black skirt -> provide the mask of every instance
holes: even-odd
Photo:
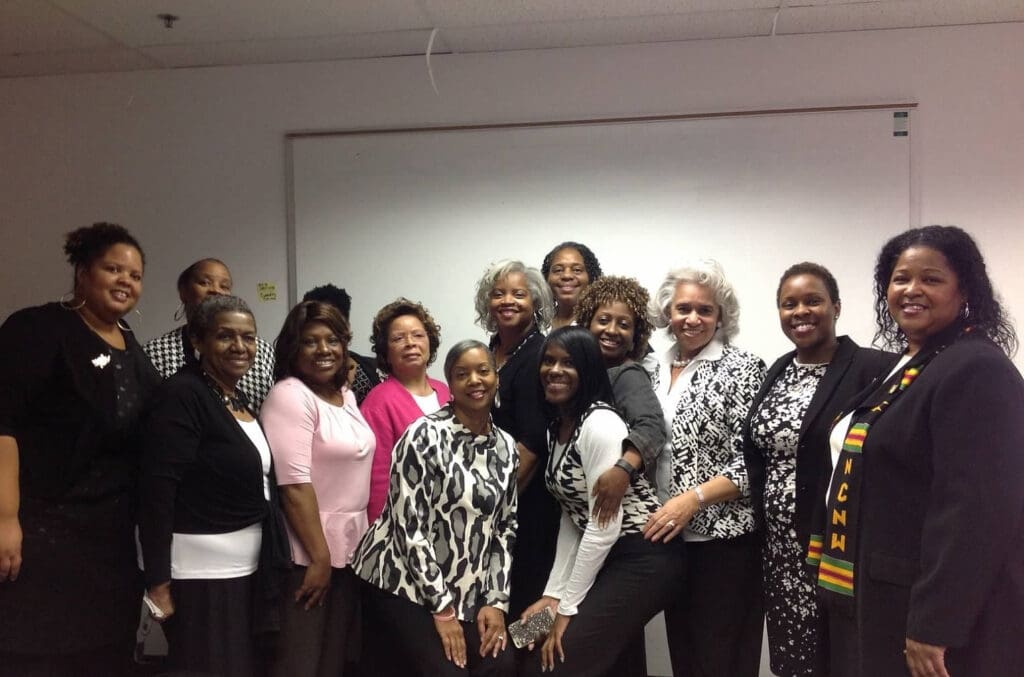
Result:
[[[168,644],[168,664],[171,675],[215,675],[219,677],[251,677],[263,674],[262,661],[258,659],[256,637],[252,631],[253,587],[255,575],[225,579],[172,580],[171,591],[176,613],[163,626]]]

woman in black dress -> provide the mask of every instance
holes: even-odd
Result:
[[[539,271],[518,261],[503,260],[491,265],[478,282],[475,300],[476,319],[479,325],[492,333],[490,348],[494,355],[500,379],[493,412],[495,424],[510,434],[516,441],[520,457],[518,519],[519,525],[513,557],[510,616],[515,618],[540,596],[553,559],[559,519],[558,505],[544,487],[543,470],[547,454],[546,419],[542,406],[538,384],[538,353],[553,312],[550,291]]]
[[[134,507],[138,457],[136,439],[138,412],[159,378],[122,318],[134,308],[142,292],[144,255],[136,239],[124,228],[106,222],[69,232],[63,249],[74,270],[73,291],[58,303],[23,309],[11,315],[0,329],[0,663],[7,674],[124,674],[130,667],[142,589],[135,560]]]
[[[804,562],[815,495],[827,461],[827,433],[840,408],[873,380],[884,374],[895,360],[895,355],[859,346],[846,336],[836,337],[836,325],[841,309],[838,285],[833,275],[823,266],[805,261],[792,266],[782,274],[775,298],[782,330],[796,348],[774,362],[752,405],[750,418],[744,429],[744,452],[755,514],[763,535],[763,564],[769,646],[772,672],[782,677],[798,677],[824,674],[821,663],[823,655],[818,649],[818,612],[812,583],[806,574]]]

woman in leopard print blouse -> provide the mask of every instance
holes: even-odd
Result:
[[[492,353],[479,341],[461,341],[450,350],[443,366],[453,399],[441,409],[412,423],[395,445],[389,492],[384,510],[361,541],[353,557],[353,570],[367,583],[363,618],[373,631],[386,637],[396,653],[406,655],[414,668],[431,675],[512,675],[515,671],[513,652],[506,650],[505,614],[508,610],[511,555],[516,528],[516,479],[518,459],[513,438],[491,422],[490,411],[499,381]],[[381,674],[371,666],[376,657],[366,656],[370,663],[363,674]]]
[[[546,486],[562,508],[555,559],[543,596],[523,613],[523,619],[547,606],[557,614],[555,622],[539,653],[524,667],[534,675],[558,665],[560,675],[606,675],[649,620],[664,608],[664,601],[678,595],[683,572],[683,550],[675,544],[653,543],[644,539],[641,532],[650,514],[660,507],[649,483],[642,475],[635,479],[612,518],[603,525],[592,516],[594,505],[593,487],[602,474],[621,460],[623,444],[630,431],[618,413],[606,403],[613,399],[607,372],[596,338],[586,328],[569,326],[554,331],[542,345],[539,372],[549,423],[549,452],[545,473]]]

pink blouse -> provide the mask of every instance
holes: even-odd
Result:
[[[274,461],[276,478],[279,485],[311,483],[316,495],[323,532],[331,554],[331,567],[342,568],[350,563],[352,553],[368,526],[366,511],[375,446],[374,434],[358,409],[352,390],[344,389],[344,405],[332,405],[318,397],[299,379],[290,377],[276,383],[271,389],[261,409],[261,418]],[[300,565],[310,565],[310,558],[289,523],[288,531],[293,561]]]
[[[414,398],[398,380],[390,376],[372,389],[362,403],[361,412],[376,436],[377,452],[374,456],[370,485],[370,496],[367,508],[368,519],[371,523],[380,515],[387,501],[393,447],[411,423],[424,415]],[[450,400],[450,392],[444,383],[428,377],[429,383],[436,395],[439,408]]]

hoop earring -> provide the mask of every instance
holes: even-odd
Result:
[[[173,319],[176,323],[182,321],[185,317],[185,309],[183,301],[175,311],[173,315]]]
[[[77,306],[72,306],[67,303],[75,298],[75,291],[64,293],[59,299],[59,305],[66,310],[76,311],[84,307],[85,303],[84,297]]]
[[[119,318],[116,323],[117,327],[123,331],[133,332],[133,331],[129,325],[122,320],[124,319]]]

